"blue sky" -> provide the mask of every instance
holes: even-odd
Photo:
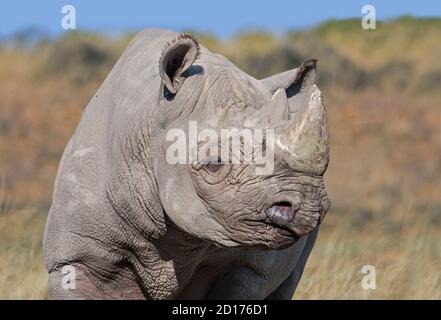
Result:
[[[320,0],[308,0],[304,1],[286,0],[253,1],[243,0],[188,0],[174,1],[170,0],[156,1],[126,0],[122,1],[52,0],[36,1],[10,0],[2,2],[0,6],[0,36],[9,36],[17,32],[31,27],[35,27],[53,35],[57,35],[63,32],[60,22],[62,17],[61,10],[63,5],[70,4],[75,6],[77,13],[77,28],[81,30],[89,30],[110,33],[116,33],[132,30],[137,30],[148,27],[159,27],[177,30],[188,29],[210,32],[222,37],[227,37],[238,31],[256,28],[264,29],[275,32],[281,32],[291,29],[302,28],[314,25],[328,19],[335,19],[353,17],[362,17],[361,9],[364,4],[371,4],[375,6],[378,19],[388,19],[407,14],[423,17],[441,17],[441,0],[352,0],[342,1]]]

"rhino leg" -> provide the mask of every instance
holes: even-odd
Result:
[[[265,289],[266,281],[263,275],[248,267],[237,267],[226,274],[220,282],[219,280],[209,292],[206,299],[213,300],[263,300],[265,297]]]
[[[279,287],[265,299],[272,300],[291,300],[302,276],[305,265],[316,240],[318,232],[318,228],[309,235],[302,253],[293,271],[287,279],[283,281]]]
[[[144,299],[144,296],[136,283],[128,279],[121,281],[114,279],[103,279],[93,274],[86,266],[78,264],[69,265],[75,267],[75,273],[72,277],[64,272],[62,267],[54,270],[49,273],[49,295],[51,299],[62,300],[72,300],[76,299],[83,300],[122,299]]]
[[[206,296],[207,299],[241,299],[259,300],[263,299],[278,300],[290,300],[292,297],[301,277],[308,258],[316,240],[318,228],[311,233],[305,236],[293,247],[280,252],[276,251],[271,251],[272,255],[264,256],[262,261],[255,257],[250,259],[247,265],[237,267],[231,270],[215,283]],[[285,274],[287,275],[280,284],[277,279],[279,274]],[[266,257],[270,261],[263,261]],[[274,264],[272,261],[279,261]],[[267,267],[264,263],[268,263]]]

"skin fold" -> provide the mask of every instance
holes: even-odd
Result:
[[[44,237],[44,257],[49,276],[49,293],[53,299],[291,299],[315,241],[319,226],[330,206],[323,179],[329,160],[329,146],[326,113],[320,91],[315,84],[316,60],[308,60],[298,68],[259,81],[246,74],[221,55],[211,53],[190,36],[164,30],[148,29],[136,35],[84,111],[77,129],[67,145],[61,160]],[[189,135],[189,121],[196,121],[200,129],[240,128],[274,130],[274,165],[271,173],[257,174],[260,164],[240,162],[232,163],[202,159],[186,164],[171,164],[165,157],[172,142],[167,140],[167,132],[179,129]],[[65,288],[65,266],[74,266],[75,288]],[[215,142],[211,148],[228,148],[223,141]]]

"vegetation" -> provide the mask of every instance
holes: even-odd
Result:
[[[441,240],[441,110],[441,19],[420,19],[404,17],[391,21],[378,23],[376,30],[363,31],[357,20],[328,21],[312,29],[289,32],[278,37],[263,31],[244,32],[226,40],[219,40],[214,35],[195,33],[203,45],[226,56],[246,71],[259,78],[296,67],[307,58],[319,58],[319,85],[324,92],[331,131],[332,159],[325,179],[333,206],[327,217],[295,298],[441,298],[441,252],[438,247]],[[64,147],[75,128],[85,106],[133,36],[129,34],[111,38],[98,34],[71,32],[58,39],[39,38],[30,44],[23,40],[32,37],[20,35],[16,40],[0,42],[0,298],[46,298],[46,277],[42,261],[41,242],[45,219],[50,203],[57,166]],[[377,290],[361,289],[361,267],[367,263],[377,268]]]

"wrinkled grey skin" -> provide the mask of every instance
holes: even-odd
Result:
[[[246,74],[220,55],[209,52],[189,36],[168,31],[148,29],[138,34],[128,47],[83,113],[81,120],[62,157],[44,237],[45,262],[49,273],[49,294],[56,299],[279,299],[291,299],[316,238],[318,226],[330,206],[322,179],[329,160],[329,148],[326,115],[319,90],[315,85],[315,61],[308,61],[298,68],[260,81]],[[165,138],[169,128],[187,128],[189,120],[197,120],[199,125],[213,128],[248,127],[274,128],[276,136],[274,172],[268,175],[256,175],[253,164],[170,164],[165,160],[166,150],[170,143]],[[68,265],[75,266],[76,289],[63,289],[62,267]]]

